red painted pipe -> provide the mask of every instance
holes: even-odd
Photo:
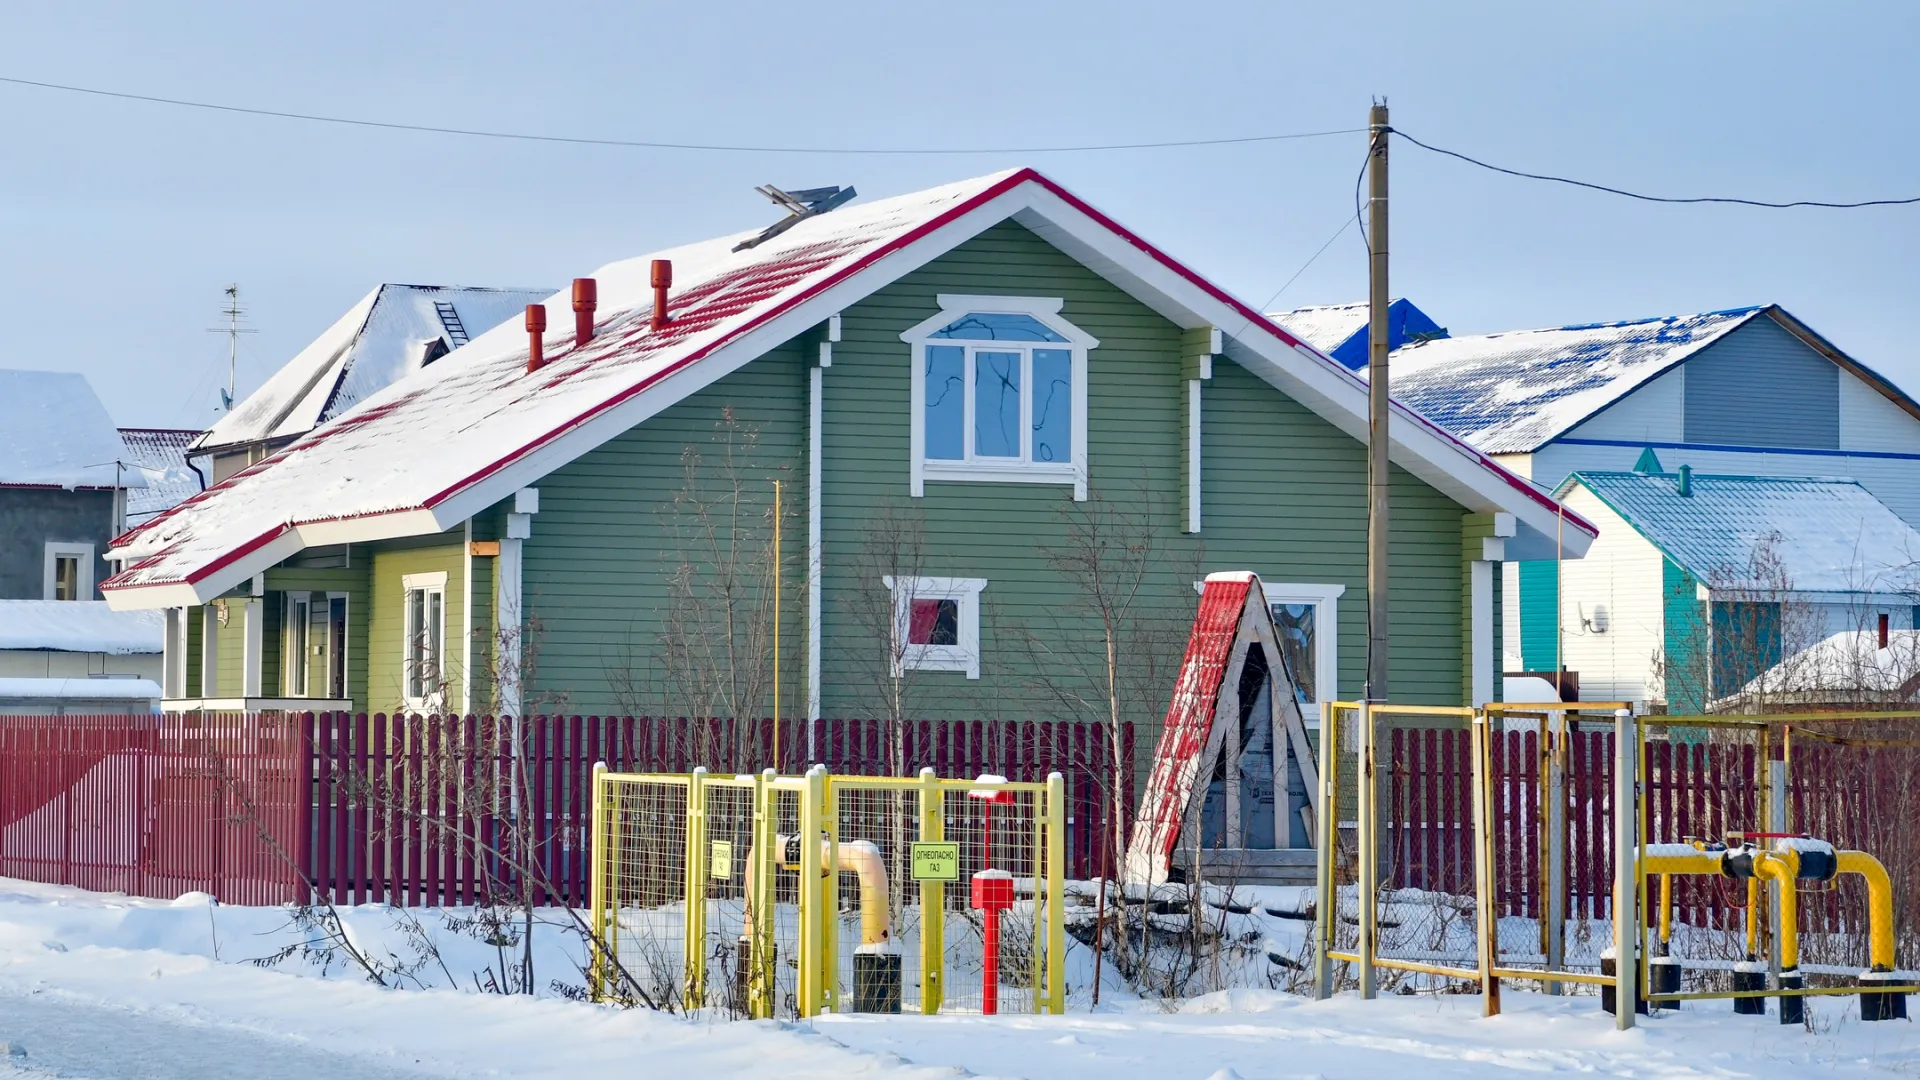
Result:
[[[670,260],[656,259],[651,261],[650,272],[651,285],[654,291],[654,299],[651,323],[651,329],[657,331],[662,329],[669,323],[668,308],[668,292],[672,285],[672,264]]]
[[[583,346],[592,339],[594,330],[594,315],[597,305],[597,281],[592,278],[575,278],[572,287],[572,307],[575,314],[575,348]]]
[[[525,326],[530,338],[527,372],[532,373],[537,371],[544,365],[543,346],[543,336],[547,327],[546,308],[540,304],[531,304],[525,308]]]

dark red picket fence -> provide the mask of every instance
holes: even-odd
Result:
[[[338,903],[457,904],[505,894],[574,905],[586,902],[589,780],[595,761],[623,771],[745,773],[775,765],[773,723],[566,716],[525,719],[328,714],[184,716],[0,717],[0,875],[164,898],[199,889],[232,903],[275,903],[303,899],[306,883]],[[1133,805],[1133,732],[1124,726],[1117,761],[1101,724],[1006,722],[910,722],[892,739],[881,721],[831,720],[780,724],[778,765],[791,772],[817,762],[841,774],[886,775],[932,767],[945,778],[995,774],[1031,782],[1059,770],[1069,781],[1069,873],[1084,878],[1100,870],[1100,839],[1112,833],[1111,777],[1120,777],[1122,807]]]

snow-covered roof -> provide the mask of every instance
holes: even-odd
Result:
[[[84,375],[66,372],[0,369],[0,484],[63,487],[143,487],[146,480],[135,470],[121,467],[116,481],[116,462],[128,463],[129,455],[112,420]]]
[[[156,611],[115,611],[104,601],[73,601],[0,599],[0,650],[46,650],[119,654],[162,653],[164,632],[163,613]]]
[[[1920,533],[1859,484],[1849,479],[1691,475],[1690,495],[1682,496],[1677,474],[1583,471],[1572,474],[1561,488],[1563,494],[1576,483],[1585,486],[1681,567],[1712,589],[1734,592],[1880,594],[1905,592],[1920,584]]]
[[[359,402],[423,366],[430,350],[455,350],[552,294],[550,289],[481,288],[383,284],[374,289],[195,442],[196,451],[298,436],[344,413]]]
[[[1307,307],[1268,313],[1268,317],[1323,352],[1330,354],[1354,335],[1367,327],[1370,315],[1368,302]]]
[[[134,678],[72,678],[0,677],[0,701],[44,700],[73,701],[159,701],[163,694],[162,688],[153,680]]]
[[[1406,345],[1392,353],[1390,371],[1394,397],[1486,453],[1531,452],[1768,309],[1761,306],[1700,314],[1446,338]]]
[[[1743,697],[1780,694],[1799,695],[1807,694],[1897,696],[1901,700],[1912,696],[1920,683],[1920,630],[1889,630],[1886,647],[1880,647],[1878,629],[1841,630],[1826,637],[1809,647],[1785,658],[1750,681],[1740,692]]]
[[[201,434],[197,430],[179,429],[121,428],[119,432],[130,462],[139,468],[147,486],[128,495],[127,518],[130,525],[135,525],[201,491],[201,478],[188,464],[188,446]]]
[[[803,220],[758,246],[734,250],[760,229],[609,264],[595,272],[600,305],[593,339],[575,348],[568,295],[550,297],[544,368],[527,372],[528,337],[519,320],[496,327],[453,356],[401,378],[352,411],[121,538],[113,554],[128,567],[102,586],[116,606],[153,607],[199,602],[308,546],[441,532],[506,497],[1001,221],[1016,220],[1183,328],[1245,327],[1223,341],[1227,356],[1358,439],[1366,437],[1365,385],[1350,373],[1032,169],[1021,169],[840,209]],[[1420,417],[1398,409],[1391,459],[1471,510],[1512,514],[1521,539],[1553,536],[1555,505],[1544,493]],[[671,320],[651,330],[650,261],[672,260]],[[1571,514],[1567,552],[1577,558],[1595,530]]]

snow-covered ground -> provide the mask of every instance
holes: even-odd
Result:
[[[303,938],[281,910],[211,906],[202,896],[160,903],[0,879],[0,1042],[26,1050],[24,1056],[0,1052],[0,1076],[223,1080],[230,1077],[562,1077],[662,1075],[684,1080],[739,1076],[919,1078],[1100,1076],[1103,1080],[1218,1080],[1275,1077],[1435,1077],[1570,1073],[1648,1077],[1801,1077],[1920,1074],[1920,1031],[1907,1022],[1860,1024],[1849,1000],[1813,1000],[1813,1030],[1782,1029],[1773,1018],[1734,1017],[1723,1003],[1655,1017],[1631,1032],[1617,1033],[1592,997],[1553,999],[1508,990],[1502,1017],[1482,1020],[1477,997],[1439,996],[1312,1002],[1267,990],[1230,991],[1198,998],[1171,1010],[1109,991],[1098,1013],[1080,1004],[1066,1017],[825,1017],[811,1023],[694,1020],[571,1002],[551,986],[579,981],[567,933],[538,932],[535,965],[542,996],[513,997],[444,988],[498,962],[497,951],[426,912],[420,921],[447,963],[398,981],[430,988],[382,989],[337,962],[324,973],[296,953],[261,966]],[[407,929],[382,908],[347,911],[348,931],[369,951],[405,957]]]

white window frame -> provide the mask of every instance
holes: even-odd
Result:
[[[437,712],[444,706],[446,683],[446,588],[448,573],[436,572],[402,575],[402,645],[401,668],[403,701],[408,709],[418,712]],[[412,645],[420,629],[413,624],[413,608],[410,595],[416,591],[439,594],[440,598],[436,639],[439,644],[439,653],[432,658],[438,678],[439,687],[433,692],[418,696],[409,693],[415,681],[414,664]],[[424,688],[427,680],[421,679]]]
[[[1338,601],[1347,587],[1343,584],[1280,582],[1268,582],[1262,578],[1262,589],[1269,612],[1274,604],[1314,604],[1315,670],[1316,700],[1302,707],[1303,720],[1317,727],[1324,703],[1340,700],[1338,689]]]
[[[94,577],[95,547],[92,543],[51,541],[44,544],[43,583],[43,596],[47,601],[56,599],[57,562],[59,558],[73,556],[78,558],[78,572],[76,576],[76,600],[92,600],[94,595]]]
[[[312,592],[291,591],[283,594],[282,690],[285,695],[294,698],[310,696],[309,660],[310,656],[312,613]],[[296,639],[300,646],[295,648]]]
[[[1076,502],[1087,499],[1087,450],[1088,352],[1100,342],[1060,316],[1063,298],[939,294],[940,313],[902,332],[901,339],[911,345],[911,382],[910,495],[921,498],[926,480],[944,481],[1072,484]],[[971,374],[975,350],[1021,352],[1023,357],[1022,420],[1022,459],[978,458],[972,455],[974,385]],[[963,430],[968,449],[965,460],[928,460],[925,455],[926,349],[927,345],[957,345],[967,349],[966,412]],[[1071,352],[1071,385],[1070,459],[1067,463],[1028,461],[1030,453],[1032,404],[1031,353],[1034,348],[1060,348]],[[1047,343],[931,338],[932,334],[970,313],[1028,315],[1068,340],[1064,343]]]
[[[893,619],[892,674],[898,676],[910,671],[963,672],[968,679],[980,678],[980,594],[988,584],[987,579],[930,577],[895,577],[887,574],[881,580],[892,596]],[[915,645],[906,641],[911,625],[911,605],[914,600],[954,600],[957,604],[957,645]]]

